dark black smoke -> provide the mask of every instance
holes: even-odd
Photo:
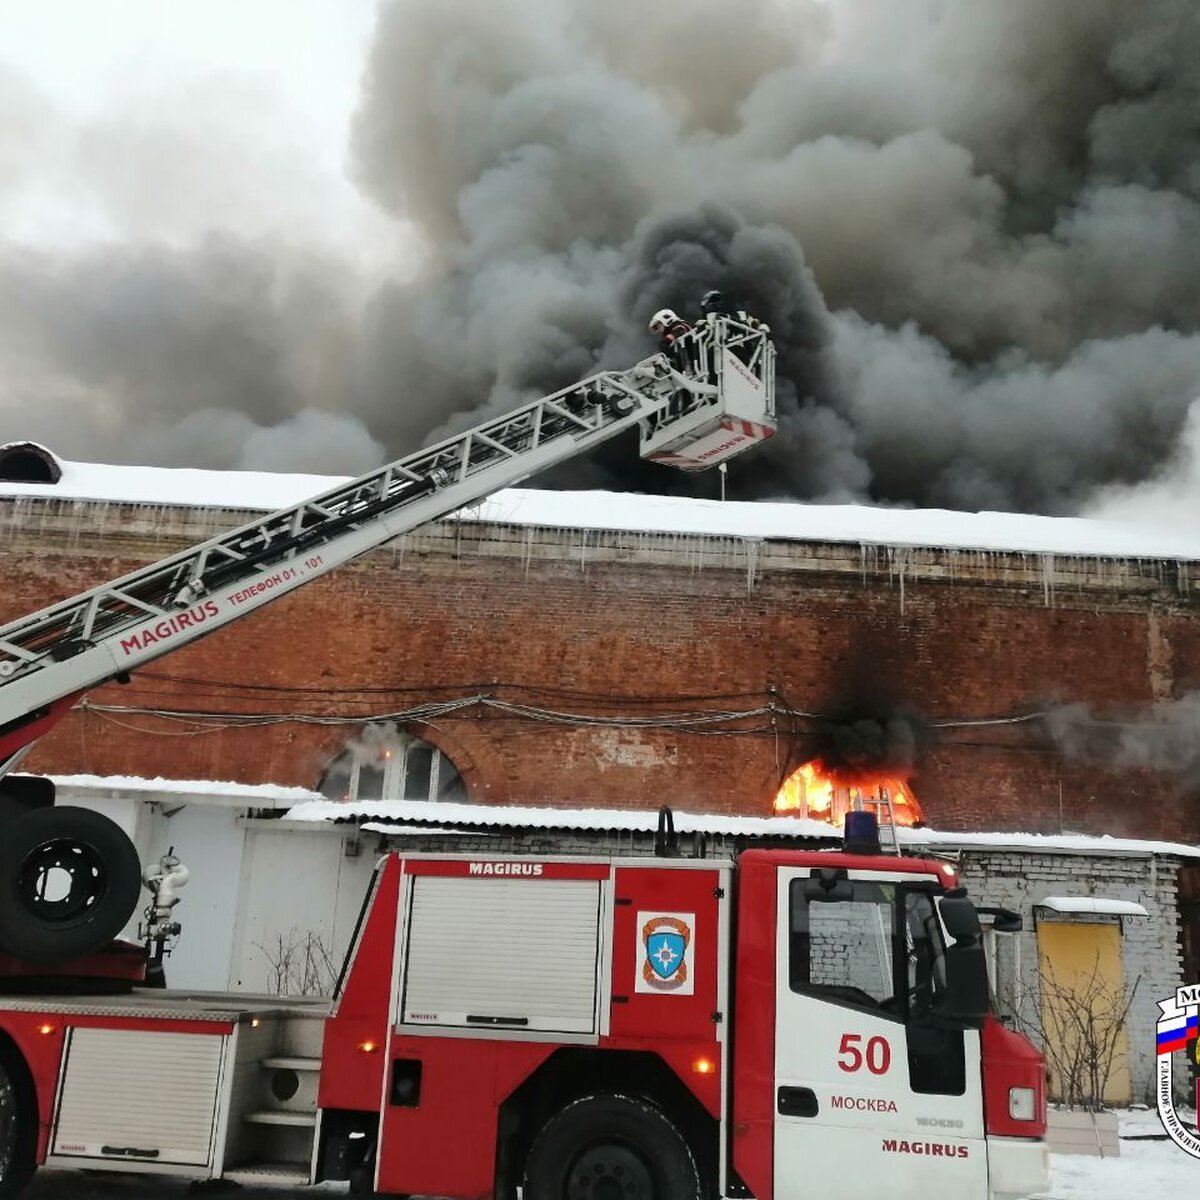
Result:
[[[812,757],[819,760],[824,771],[833,776],[851,781],[885,774],[907,779],[916,767],[921,748],[926,742],[925,730],[921,722],[912,715],[896,711],[891,713],[856,713],[831,722],[819,731],[814,740]]]
[[[318,261],[291,242],[221,238],[171,251],[134,245],[41,261],[0,248],[0,293],[23,298],[0,303],[0,357],[8,403],[0,402],[0,439],[36,436],[67,452],[163,462],[314,468],[312,444],[325,442],[327,469],[354,469],[604,367],[626,365],[652,350],[644,321],[663,304],[689,313],[706,287],[723,287],[771,322],[780,353],[780,437],[731,469],[731,494],[1074,512],[1115,486],[1146,481],[1174,464],[1200,379],[1200,12],[1193,0],[738,0],[458,0],[384,0],[352,140],[353,171],[366,196],[419,235],[426,257],[418,270],[380,285],[346,264]],[[557,486],[711,490],[712,483],[645,466],[620,447],[544,480]],[[122,127],[107,123],[104,162],[120,159]],[[21,129],[39,119],[27,103]]]

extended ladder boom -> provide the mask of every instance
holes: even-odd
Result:
[[[111,582],[0,627],[0,776],[12,768],[30,745],[88,689],[138,668],[229,623],[387,541],[588,450],[638,424],[645,456],[690,469],[713,465],[773,432],[773,349],[765,333],[724,318],[687,342],[675,364],[658,354],[625,371],[604,372],[287,509],[281,510]]]

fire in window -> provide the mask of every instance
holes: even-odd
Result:
[[[830,770],[819,760],[813,760],[792,773],[783,783],[774,800],[774,812],[817,820],[841,829],[847,812],[860,810],[875,811],[881,824],[911,826],[924,823],[923,813],[910,784],[901,776],[888,774],[866,775],[848,775]]]

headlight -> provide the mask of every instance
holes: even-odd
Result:
[[[1009,1113],[1012,1120],[1033,1121],[1036,1115],[1036,1093],[1034,1089],[1025,1087],[1014,1087],[1009,1089]]]

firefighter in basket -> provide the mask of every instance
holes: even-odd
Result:
[[[649,324],[649,331],[659,337],[659,348],[676,370],[693,375],[697,368],[695,349],[692,326],[670,309],[662,309],[655,313]],[[673,395],[666,414],[668,418],[677,416],[685,410],[691,394],[683,388]]]
[[[735,306],[726,295],[718,290],[712,289],[705,293],[700,302],[701,316],[695,327],[695,335],[700,346],[711,345],[714,332],[713,324],[717,318],[728,318],[758,332],[770,333],[769,326],[743,309]],[[744,346],[732,347],[732,352],[741,360],[748,363],[752,348]],[[715,362],[710,367],[710,382],[715,382]]]
[[[734,320],[754,330],[766,333],[770,332],[769,325],[749,313],[744,309],[736,307],[724,293],[714,289],[705,293],[700,302],[701,316],[696,325],[697,336],[704,337],[708,331],[713,318],[722,317]]]
[[[689,366],[685,337],[692,331],[691,325],[680,317],[672,309],[662,309],[655,313],[649,324],[649,330],[659,338],[659,349],[678,370],[687,370]]]

